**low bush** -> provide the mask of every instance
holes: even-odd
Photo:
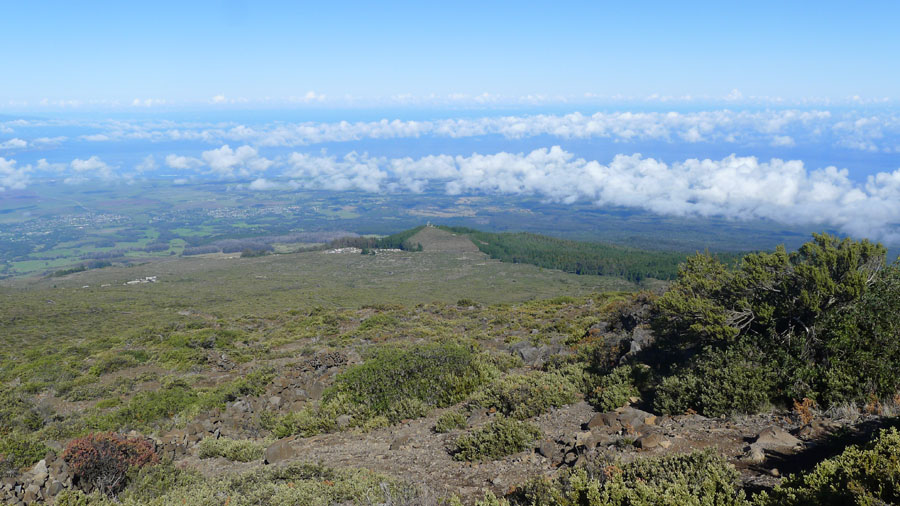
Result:
[[[788,476],[770,492],[760,494],[755,501],[756,506],[834,506],[850,504],[865,505],[900,504],[900,433],[894,428],[881,431],[880,435],[864,447],[850,446],[838,456],[821,462],[809,473]]]
[[[105,495],[114,495],[124,488],[129,471],[160,462],[151,443],[142,439],[131,439],[112,433],[91,433],[83,437],[70,441],[62,456],[69,466],[77,483],[82,489],[89,490],[94,489]]]
[[[487,385],[473,396],[470,404],[486,408],[492,408],[504,415],[518,419],[527,419],[547,412],[554,407],[560,407],[574,402],[578,393],[578,387],[568,378],[560,373],[535,371],[527,374],[510,374]]]
[[[179,470],[170,465],[154,466],[160,469],[143,469],[135,474],[130,484],[114,501],[97,494],[86,494],[78,490],[62,492],[56,499],[57,506],[182,506],[187,505],[210,506],[256,506],[260,505],[277,506],[329,506],[337,504],[423,504],[416,489],[393,478],[366,470],[334,469],[310,464],[294,463],[286,466],[269,466],[241,474],[231,474],[205,479],[195,473]]]
[[[160,420],[172,418],[192,406],[196,405],[199,400],[199,393],[188,385],[184,380],[167,380],[160,389],[153,391],[145,391],[137,394],[123,406],[111,414],[95,420],[93,424],[96,428],[105,429],[139,428],[146,427]]]
[[[265,445],[251,440],[235,440],[223,437],[221,438],[205,438],[198,445],[200,459],[222,457],[232,461],[245,462],[261,459],[265,453]]]
[[[308,405],[297,411],[293,411],[281,416],[267,413],[261,414],[259,422],[263,429],[270,430],[277,439],[293,435],[300,435],[304,437],[335,431],[338,427],[337,418],[351,409],[342,397],[335,397],[327,401]]]
[[[457,439],[451,452],[455,460],[470,461],[496,459],[528,449],[533,442],[541,436],[541,432],[538,427],[530,423],[502,417]]]
[[[354,426],[363,426],[367,420],[382,416],[390,423],[423,416],[432,408],[449,406],[463,400],[480,386],[494,379],[497,371],[483,356],[467,346],[451,343],[432,343],[405,347],[391,346],[379,347],[361,364],[352,367],[336,377],[334,384],[325,394],[322,406],[338,403],[353,417]]]
[[[734,269],[707,254],[689,257],[680,269],[678,280],[655,302],[652,324],[655,331],[660,373],[669,374],[673,368],[677,376],[661,386],[657,406],[671,412],[682,412],[686,407],[708,415],[757,412],[769,404],[788,406],[793,399],[809,398],[825,409],[847,402],[863,404],[870,398],[892,397],[900,387],[900,342],[897,338],[900,325],[900,264],[886,265],[883,245],[814,233],[813,239],[789,254],[781,245],[775,251],[746,255]]]
[[[644,382],[649,373],[647,369],[639,365],[624,365],[615,368],[607,374],[590,376],[586,380],[586,386],[588,390],[586,394],[586,400],[599,411],[603,412],[608,411],[624,406],[629,403],[632,397],[640,397],[640,391],[637,385]]]
[[[435,433],[446,433],[456,429],[464,429],[467,425],[467,416],[462,412],[454,410],[453,411],[449,411],[440,416],[436,422],[434,429]]]
[[[669,414],[682,414],[692,409],[706,416],[716,417],[722,415],[757,413],[767,406],[776,386],[775,374],[770,367],[762,363],[758,353],[748,347],[735,347],[722,350],[708,350],[683,371],[663,379],[656,390],[654,409],[659,412]]]
[[[37,436],[16,431],[7,433],[0,433],[0,475],[4,469],[10,471],[23,468],[31,465],[42,459],[49,449],[43,443]]]
[[[511,502],[516,505],[541,506],[640,506],[671,505],[750,506],[744,494],[738,487],[739,473],[729,464],[725,458],[710,451],[698,451],[693,453],[641,459],[626,464],[599,460],[573,470],[563,472],[556,480],[534,479],[510,495]]]

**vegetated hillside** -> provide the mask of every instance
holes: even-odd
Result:
[[[421,226],[382,237],[347,237],[335,239],[328,244],[328,248],[337,248],[352,247],[369,250],[370,249],[398,249],[406,251],[421,251],[421,245],[411,239],[422,230],[425,226]]]
[[[571,241],[530,233],[490,233],[462,227],[443,227],[448,231],[469,236],[477,247],[492,258],[507,262],[533,264],[544,268],[557,269],[576,274],[619,276],[634,282],[639,282],[646,278],[669,280],[677,276],[679,265],[684,261],[685,253],[644,250],[604,243]],[[727,258],[733,258],[734,254],[728,254]]]
[[[249,286],[273,257],[238,259],[209,278],[191,270],[199,286],[219,284],[218,300],[203,292],[171,294],[182,285],[153,282],[117,286],[117,297],[106,297],[101,289],[52,288],[46,283],[4,294],[4,336],[0,374],[0,467],[12,479],[0,483],[0,495],[13,503],[53,499],[59,504],[435,504],[525,505],[780,504],[894,504],[900,502],[900,438],[891,427],[900,407],[896,371],[900,364],[900,265],[885,266],[883,247],[818,235],[798,251],[751,254],[732,269],[707,255],[691,256],[666,294],[611,292],[485,305],[473,297],[447,302],[394,304],[397,285],[377,279],[382,299],[369,305],[347,292],[343,304],[318,305],[307,293],[284,285],[285,296],[241,304],[225,300]],[[444,270],[430,273],[429,295],[440,300],[457,287],[450,259],[514,273],[533,266],[502,264],[477,253],[430,252],[426,241],[421,252],[303,253],[297,259],[343,258],[334,273],[361,264],[360,277],[394,254],[388,271],[406,276],[439,259]],[[77,273],[51,281],[73,283],[115,273],[116,269]],[[474,276],[464,286],[516,291],[516,284],[476,285]],[[96,329],[106,316],[117,324]],[[201,311],[207,301],[216,312]]]

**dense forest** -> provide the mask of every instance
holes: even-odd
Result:
[[[490,233],[462,227],[440,227],[448,231],[469,236],[480,250],[491,257],[505,262],[533,264],[544,268],[557,269],[570,273],[615,276],[623,277],[634,283],[647,278],[670,280],[677,276],[679,264],[685,261],[685,253],[644,250],[602,243],[570,241],[531,233]]]
[[[398,249],[408,251],[422,251],[421,244],[413,243],[409,240],[425,227],[421,226],[414,228],[379,238],[371,237],[346,237],[333,240],[327,245],[330,248],[354,247],[366,250],[371,249]]]

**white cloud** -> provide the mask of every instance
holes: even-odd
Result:
[[[871,139],[874,134],[871,129],[861,131],[858,125],[848,132],[847,121],[835,121],[830,111],[743,111],[715,110],[685,113],[673,112],[615,112],[586,115],[578,112],[562,115],[540,115],[445,119],[424,121],[383,120],[371,122],[297,123],[276,123],[252,126],[238,125],[225,130],[206,129],[199,133],[179,132],[179,136],[190,135],[252,143],[261,146],[277,147],[309,145],[328,142],[346,142],[370,139],[416,138],[428,136],[453,139],[489,135],[496,135],[511,139],[550,136],[565,139],[608,139],[618,142],[676,142],[737,143],[745,145],[778,145],[789,137],[796,142],[820,144],[831,141],[828,136]],[[876,120],[891,130],[895,138],[900,136],[900,118],[887,115]],[[852,142],[843,144],[856,148]]]
[[[342,158],[296,153],[291,154],[284,174],[296,187],[341,190],[380,191],[442,189],[449,194],[477,193],[531,195],[562,203],[591,202],[599,206],[622,206],[642,209],[665,215],[704,217],[719,216],[734,219],[767,219],[784,223],[834,226],[850,234],[900,244],[900,231],[896,217],[900,215],[900,170],[873,176],[863,185],[851,181],[847,171],[831,167],[809,171],[800,160],[786,161],[774,158],[766,162],[753,157],[730,156],[720,160],[692,159],[670,164],[640,155],[617,155],[608,165],[579,158],[557,146],[525,153],[474,154],[469,156],[434,155],[417,159],[405,158],[389,160],[351,153]]]
[[[26,148],[29,144],[27,142],[18,138],[14,138],[0,143],[0,150],[13,150]]]
[[[288,97],[287,101],[291,103],[306,103],[321,102],[325,100],[326,96],[323,94],[319,94],[311,90],[299,97],[293,96]]]
[[[340,159],[326,156],[315,156],[299,153],[292,153],[288,159],[285,175],[293,179],[293,183],[298,187],[334,190],[359,190],[371,192],[379,192],[382,188],[382,184],[388,177],[387,172],[379,167],[386,161],[352,152]]]
[[[262,191],[270,190],[283,189],[285,185],[270,181],[264,178],[257,178],[248,185],[248,189]]]
[[[33,127],[80,126],[93,130],[79,139],[93,141],[126,141],[137,140],[150,142],[195,141],[216,145],[229,144],[245,144],[257,147],[289,147],[370,139],[404,139],[428,137],[454,139],[491,135],[511,139],[521,139],[544,136],[566,139],[606,139],[620,143],[652,142],[674,144],[683,142],[733,145],[753,148],[761,146],[790,147],[836,147],[858,150],[891,153],[897,151],[900,137],[900,111],[884,108],[876,113],[853,110],[772,109],[763,111],[719,109],[687,112],[663,111],[638,112],[628,111],[585,113],[450,118],[427,120],[388,120],[357,122],[307,122],[297,123],[275,122],[250,125],[220,122],[129,121],[19,120],[5,122],[9,126]],[[296,99],[302,101],[310,97],[321,97],[314,92]],[[227,104],[235,101],[221,97]],[[32,142],[20,133],[19,138]]]
[[[158,163],[153,155],[149,155],[143,158],[141,162],[135,166],[135,171],[138,173],[149,172],[153,171],[158,168]]]
[[[135,107],[147,107],[147,108],[156,106],[165,105],[169,103],[169,101],[164,99],[156,99],[152,98],[140,99],[136,98],[132,101],[131,105]]]
[[[790,136],[785,136],[780,135],[773,137],[772,142],[771,141],[772,146],[781,147],[791,147],[796,145],[794,139]]]
[[[210,167],[212,173],[223,177],[248,176],[262,172],[272,166],[272,161],[260,156],[255,148],[245,145],[233,150],[227,144],[219,148],[202,152],[202,160]]]
[[[101,160],[98,156],[92,156],[87,159],[75,159],[70,162],[69,167],[73,173],[63,181],[68,184],[77,184],[92,179],[114,180],[118,177],[114,167]]]
[[[31,170],[30,166],[16,168],[16,160],[0,157],[0,192],[4,192],[8,189],[23,189],[29,184],[29,178],[28,174]]]
[[[36,138],[31,141],[32,144],[39,147],[55,147],[67,140],[67,137],[63,136],[59,136],[55,137],[42,137]]]
[[[113,136],[106,134],[91,134],[89,135],[84,135],[80,137],[84,140],[94,142],[103,142],[112,140]]]
[[[202,166],[203,162],[196,158],[171,154],[170,154],[165,157],[165,164],[171,168],[181,170],[190,170]]]
[[[741,101],[744,97],[743,93],[737,89],[732,89],[724,98],[724,100],[729,101]]]

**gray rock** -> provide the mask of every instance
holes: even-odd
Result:
[[[276,408],[280,407],[281,403],[281,397],[279,396],[273,396],[269,398],[269,404]]]
[[[49,475],[49,471],[46,464],[46,460],[40,460],[34,467],[32,470],[33,476],[33,480],[38,486],[42,486],[45,482]]]
[[[544,439],[546,440],[541,440],[536,449],[538,454],[539,454],[546,458],[551,459],[558,456],[559,452],[557,447],[552,441]]]
[[[23,499],[26,504],[32,504],[38,501],[41,497],[40,487],[35,484],[30,484],[25,489]]]
[[[642,449],[649,449],[658,447],[666,440],[660,435],[655,433],[651,433],[643,436],[637,439],[635,443],[636,446]]]
[[[741,460],[750,464],[756,464],[754,465],[762,464],[765,460],[765,453],[762,447],[755,445],[750,445],[750,450],[743,456]]]
[[[285,461],[296,456],[297,452],[291,444],[293,440],[292,438],[287,438],[276,441],[266,449],[265,458],[265,464],[272,464]]]
[[[47,487],[47,494],[52,497],[58,495],[64,488],[63,484],[59,481],[53,479]]]
[[[617,412],[606,412],[595,414],[585,426],[589,429],[608,427],[617,430],[621,427]]]
[[[625,407],[618,417],[623,426],[627,424],[636,430],[645,425],[647,420],[650,419],[655,421],[655,416],[648,412],[630,407]]]
[[[352,416],[344,414],[337,417],[336,420],[337,427],[342,430],[348,427],[352,420]]]
[[[314,400],[320,400],[325,390],[325,385],[320,382],[316,381],[309,384],[306,390],[306,395],[308,395],[308,398]]]
[[[654,339],[654,335],[652,330],[638,327],[632,331],[632,343],[637,344],[639,347],[644,348],[651,344]]]
[[[395,438],[390,445],[390,450],[396,451],[407,446],[411,442],[411,437],[407,434],[401,435]]]
[[[469,426],[476,425],[488,419],[489,417],[487,408],[480,408],[472,411],[467,419],[467,425]]]
[[[540,357],[541,351],[539,348],[532,345],[527,341],[522,340],[509,347],[512,352],[520,357],[525,364],[532,365],[538,361]]]
[[[777,449],[792,448],[802,443],[799,439],[777,426],[770,426],[760,432],[754,444],[764,449]]]

